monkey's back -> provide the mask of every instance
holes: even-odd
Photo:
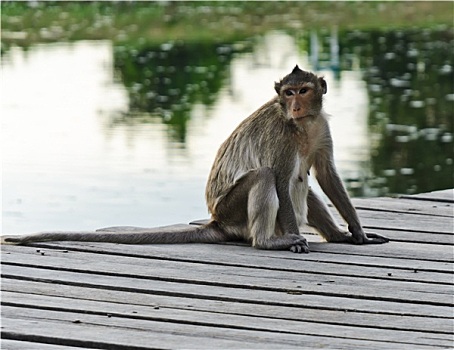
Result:
[[[217,153],[216,157],[209,176],[206,188],[206,200],[210,214],[215,211],[216,206],[223,197],[227,195],[229,191],[239,179],[249,171],[263,167],[275,168],[276,164],[276,159],[278,154],[283,152],[282,146],[279,142],[290,127],[291,127],[283,114],[277,98],[274,98],[265,104],[243,121],[239,125],[221,146]],[[297,151],[285,149],[285,154],[290,154]]]

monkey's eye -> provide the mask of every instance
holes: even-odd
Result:
[[[294,95],[294,92],[291,90],[285,90],[285,94],[286,96],[290,96]]]
[[[308,90],[306,88],[302,88],[301,90],[300,88],[299,94],[305,94]]]

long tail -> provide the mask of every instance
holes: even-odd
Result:
[[[1,244],[7,244],[23,245],[28,243],[50,241],[73,241],[96,242],[105,242],[127,244],[165,244],[188,243],[209,243],[222,242],[230,240],[227,234],[222,231],[215,222],[211,222],[202,226],[188,225],[176,225],[153,228],[139,228],[127,227],[117,228],[113,227],[97,231],[59,232],[47,232],[25,235],[14,236],[10,235],[1,237]]]

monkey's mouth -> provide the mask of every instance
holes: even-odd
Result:
[[[305,115],[293,116],[293,119],[297,121],[302,120],[308,118],[314,117],[315,116],[311,114],[307,114]]]

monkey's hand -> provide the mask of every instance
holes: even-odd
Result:
[[[290,247],[290,251],[291,251],[294,253],[309,253],[309,246],[307,240],[303,237],[298,234],[295,234],[290,236],[295,236],[294,241]]]
[[[348,226],[349,231],[351,234],[351,243],[356,244],[380,244],[389,242],[389,238],[382,236],[378,234],[372,233],[365,234],[361,227],[356,229],[350,226]]]

